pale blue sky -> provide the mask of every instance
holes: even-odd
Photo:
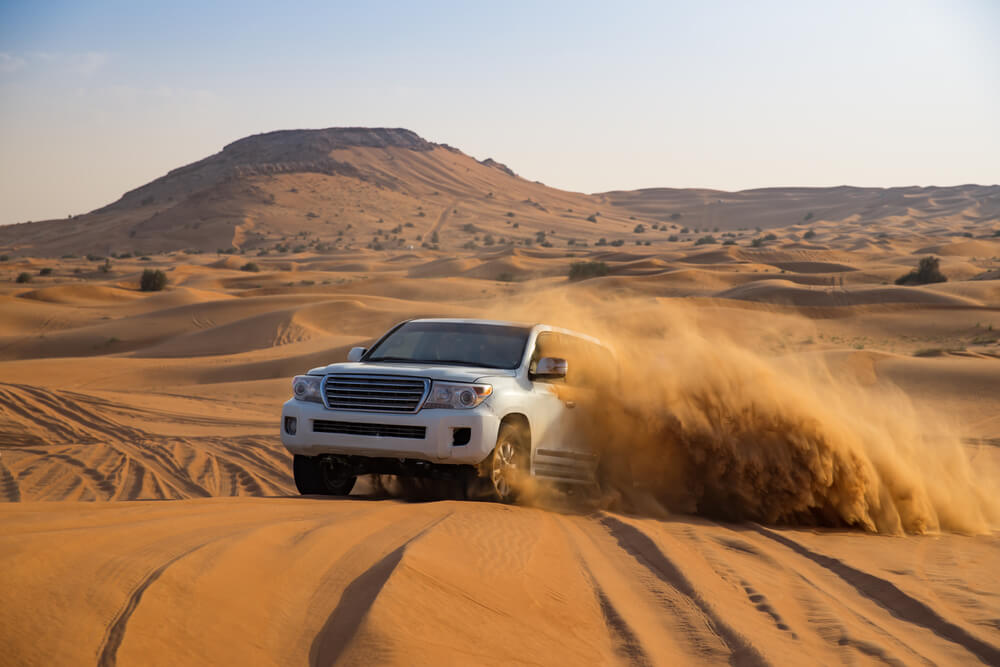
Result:
[[[433,141],[449,143],[478,158],[495,157],[533,181],[584,192],[659,186],[734,189],[786,185],[941,185],[1000,182],[1000,3],[990,0],[885,0],[822,2],[804,0],[671,2],[358,2],[170,2],[154,8],[143,2],[0,2],[0,224],[90,211],[173,168],[204,157],[241,136],[271,130],[355,125],[406,127]]]

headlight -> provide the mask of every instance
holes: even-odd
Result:
[[[322,403],[321,386],[323,378],[319,376],[302,375],[294,377],[292,386],[294,398],[299,400]]]
[[[443,408],[466,409],[473,408],[481,404],[492,392],[492,386],[484,384],[453,383],[433,381],[428,398],[422,408]]]

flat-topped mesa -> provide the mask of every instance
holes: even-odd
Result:
[[[126,193],[117,201],[98,211],[132,208],[167,201],[177,201],[222,182],[264,174],[307,172],[346,175],[359,178],[365,177],[353,165],[330,158],[330,153],[335,150],[355,147],[372,148],[392,148],[426,152],[438,147],[410,130],[399,128],[373,128],[349,127],[311,130],[282,130],[245,137],[227,145],[220,152],[198,161],[172,170],[162,177]],[[371,176],[381,182],[385,176]]]
[[[350,127],[311,130],[283,130],[253,135],[236,141],[224,147],[220,156],[248,163],[268,163],[292,161],[306,161],[326,158],[332,150],[354,147],[389,148],[401,148],[419,151],[428,151],[437,146],[409,130],[400,128],[374,128]]]

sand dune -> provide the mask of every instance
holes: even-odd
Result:
[[[496,160],[479,160],[406,131],[348,128],[334,131],[275,133],[249,138],[132,191],[104,209],[71,219],[0,228],[0,386],[0,642],[4,664],[739,664],[1000,664],[1000,585],[993,571],[1000,555],[1000,262],[998,188],[777,188],[736,193],[664,189],[584,195],[529,182]],[[536,320],[587,330],[615,346],[626,387],[579,403],[609,461],[601,494],[584,498],[542,489],[523,507],[447,500],[408,503],[366,479],[349,500],[297,496],[275,421],[293,375],[335,361],[404,319],[421,315]],[[915,287],[892,284],[927,254],[939,256],[947,282]],[[163,292],[140,292],[138,279],[145,269],[163,270],[170,281]],[[574,262],[590,262],[601,277],[571,283],[566,276]]]

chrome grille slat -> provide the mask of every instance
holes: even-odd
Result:
[[[418,411],[429,391],[430,383],[429,379],[394,376],[336,374],[326,376],[323,385],[323,397],[328,409],[335,409],[359,411],[409,413]]]

